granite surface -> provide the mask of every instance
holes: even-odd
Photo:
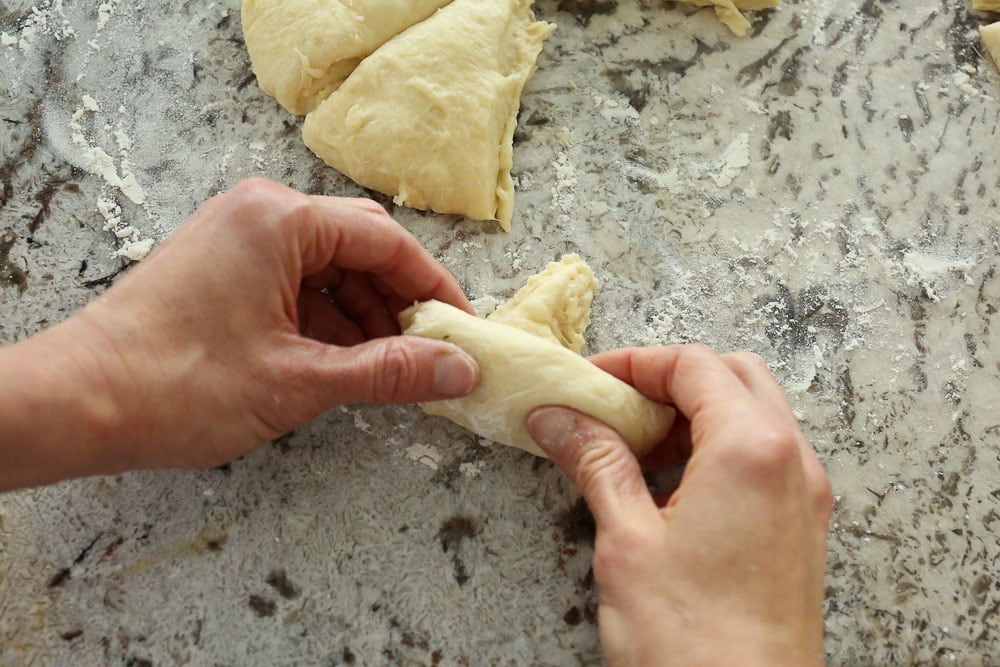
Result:
[[[757,351],[773,366],[833,481],[837,503],[831,528],[826,623],[829,665],[1000,665],[1000,227],[998,223],[1000,76],[977,42],[976,27],[989,17],[972,13],[964,0],[788,0],[780,10],[757,13],[751,36],[735,40],[705,10],[650,0],[539,0],[538,15],[559,25],[524,96],[514,155],[518,195],[512,233],[458,218],[396,209],[392,212],[485,303],[505,297],[548,260],[570,250],[587,258],[602,283],[589,336],[591,350],[681,341]],[[80,481],[0,497],[0,664],[226,665],[251,664],[599,664],[591,564],[592,525],[575,492],[549,463],[486,442],[414,408],[351,407],[335,411],[239,461],[212,471],[143,473]],[[148,241],[164,238],[205,198],[248,175],[264,175],[313,193],[365,194],[303,148],[296,121],[257,88],[244,51],[237,2],[136,3],[4,0],[0,13],[0,340],[10,344],[66,317],[108,286]]]

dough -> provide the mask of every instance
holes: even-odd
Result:
[[[989,25],[980,27],[980,30],[983,42],[989,51],[998,67],[1000,67],[1000,22],[996,22]]]
[[[410,26],[421,21],[452,0],[243,0],[241,18],[246,44],[259,85],[292,114],[300,115],[312,110],[344,81],[359,63],[384,43]]]
[[[436,300],[418,304],[401,313],[400,320],[405,334],[446,340],[461,347],[478,361],[481,377],[480,385],[466,398],[426,403],[423,409],[430,414],[444,416],[486,438],[544,456],[526,430],[525,421],[531,410],[544,405],[564,405],[595,417],[618,431],[637,455],[642,455],[664,439],[675,417],[674,409],[647,399],[629,385],[597,368],[574,350],[554,342],[564,338],[575,347],[589,317],[589,303],[596,285],[587,266],[577,256],[569,256],[529,281],[513,300],[487,319],[481,319]],[[541,316],[543,303],[555,308],[546,327]],[[502,322],[525,324],[527,331]]]
[[[1000,0],[973,0],[973,10],[983,11],[1000,12]]]
[[[366,58],[337,90],[306,118],[303,134],[306,145],[330,165],[362,185],[395,196],[395,202],[416,208],[459,214],[478,220],[496,220],[508,231],[513,211],[512,144],[522,88],[535,70],[535,60],[554,25],[535,21],[529,0],[455,0],[429,18],[403,32]]]
[[[517,328],[565,347],[579,354],[582,350],[584,343],[583,335],[588,324],[591,302],[598,285],[589,266],[577,254],[563,256],[561,262],[552,262],[542,273],[532,276],[512,299],[495,310],[485,319]]]
[[[714,6],[716,14],[720,21],[738,36],[744,36],[750,25],[749,21],[743,16],[740,10],[758,10],[780,6],[780,0],[680,0],[684,2],[704,7]]]

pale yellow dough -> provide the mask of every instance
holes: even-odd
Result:
[[[455,0],[429,18],[398,35],[364,60],[335,92],[306,118],[303,135],[306,145],[330,165],[365,186],[394,196],[397,203],[416,208],[459,214],[478,220],[497,220],[508,231],[513,211],[514,186],[510,175],[513,137],[522,89],[534,71],[536,58],[554,26],[534,20],[530,0]]]
[[[996,22],[980,28],[981,36],[984,44],[987,48],[998,67],[1000,67],[1000,22]]]
[[[522,291],[487,319],[480,319],[444,303],[433,301],[417,304],[399,315],[404,333],[448,341],[464,349],[477,360],[481,377],[479,386],[466,398],[428,403],[422,407],[430,414],[443,416],[486,438],[544,456],[526,430],[525,421],[531,411],[542,405],[568,406],[598,419],[618,431],[636,454],[641,456],[665,438],[676,416],[673,409],[645,398],[631,386],[597,368],[579,354],[583,332],[589,320],[589,306],[596,284],[588,266],[572,254],[531,279]]]
[[[517,328],[565,347],[579,354],[585,343],[583,335],[590,321],[590,307],[598,284],[589,266],[577,254],[563,256],[560,262],[551,262],[544,271],[531,277],[512,299],[501,305],[485,319]]]
[[[301,115],[313,109],[343,82],[360,62],[384,43],[410,26],[423,20],[452,0],[243,0],[241,18],[246,44],[259,85],[291,113]]]
[[[974,10],[983,11],[1000,12],[1000,0],[973,0],[973,4],[972,6]]]
[[[691,4],[704,7],[714,6],[717,17],[725,25],[737,36],[744,36],[750,25],[749,21],[742,15],[741,10],[750,11],[780,6],[780,0],[679,0]]]

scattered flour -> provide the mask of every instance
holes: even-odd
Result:
[[[477,461],[475,462],[464,462],[459,465],[459,472],[464,476],[475,479],[481,476],[486,463],[482,461]]]
[[[21,23],[19,36],[14,36],[4,33],[0,37],[0,44],[7,47],[12,47],[16,44],[23,53],[29,53],[39,38],[43,36],[50,36],[60,41],[76,36],[76,31],[69,22],[64,12],[63,0],[46,0],[32,7],[29,14]]]
[[[131,141],[120,128],[115,134],[118,146],[120,168],[116,167],[114,159],[104,149],[89,142],[85,134],[85,129],[81,122],[86,116],[100,111],[100,106],[94,98],[84,94],[81,99],[81,105],[71,117],[70,126],[72,142],[82,152],[83,168],[88,172],[101,177],[109,187],[117,188],[136,205],[145,204],[146,195],[131,169],[131,164],[128,157]]]
[[[80,105],[73,114],[70,121],[71,138],[73,145],[81,151],[83,167],[88,172],[101,177],[109,188],[116,188],[134,204],[143,205],[146,200],[145,192],[138,182],[132,170],[128,156],[133,144],[131,139],[120,126],[112,133],[120,156],[117,168],[113,157],[100,147],[90,143],[85,134],[84,119],[100,113],[102,107],[93,96],[84,93],[81,97]],[[154,244],[154,240],[141,238],[136,228],[124,221],[121,208],[113,198],[102,196],[97,200],[97,209],[105,221],[104,230],[113,233],[122,244],[113,255],[132,261],[139,261],[147,256]]]
[[[934,288],[934,283],[939,279],[951,273],[961,274],[968,282],[968,272],[974,268],[976,264],[975,259],[951,259],[937,256],[917,251],[910,251],[904,254],[902,265],[906,275],[906,283],[910,286],[919,286],[924,292],[928,298],[935,302],[939,302],[940,298]]]
[[[552,188],[552,200],[553,206],[558,212],[560,221],[567,222],[574,213],[576,206],[576,186],[578,182],[578,175],[576,169],[571,163],[567,151],[559,152],[553,164],[553,170],[557,179]]]
[[[422,443],[414,443],[405,449],[407,457],[411,460],[426,466],[432,470],[437,471],[442,459],[442,454],[434,447],[430,445]]]
[[[717,187],[723,188],[729,186],[740,172],[751,164],[749,148],[749,134],[744,132],[737,135],[726,148],[721,160],[718,165],[713,179]]]

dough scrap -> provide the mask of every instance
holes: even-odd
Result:
[[[998,67],[1000,67],[1000,22],[996,22],[980,28],[981,36],[984,44],[987,48]]]
[[[498,220],[505,231],[509,231],[513,208],[514,188],[510,173],[513,161],[513,138],[522,89],[535,70],[542,43],[555,26],[534,20],[530,0],[455,0],[429,18],[398,35],[361,62],[339,89],[307,116],[303,130],[304,142],[324,161],[362,185],[394,196],[396,202],[413,208],[460,214],[476,220]]]
[[[595,366],[570,347],[556,343],[563,336],[575,347],[577,338],[564,332],[582,333],[589,318],[589,302],[597,282],[588,282],[579,265],[587,266],[577,257],[571,256],[549,266],[546,271],[532,278],[515,298],[525,310],[507,303],[498,318],[482,319],[438,301],[421,302],[399,314],[404,334],[450,341],[475,357],[480,369],[480,385],[465,398],[427,403],[422,406],[428,414],[443,416],[484,437],[545,457],[526,430],[525,421],[531,410],[543,405],[564,405],[594,417],[615,429],[639,457],[665,438],[676,416],[672,408],[649,400],[632,387]],[[575,316],[554,311],[549,327],[539,327],[542,303],[558,308],[567,305],[575,311]],[[569,286],[567,300],[561,302],[555,292]],[[526,324],[525,330],[500,321]]]
[[[361,61],[383,44],[410,26],[423,20],[452,0],[242,0],[241,18],[246,44],[259,85],[293,115],[302,115],[312,110],[344,81]]]
[[[750,25],[749,21],[744,17],[740,10],[758,10],[780,6],[780,0],[679,0],[686,3],[704,7],[714,6],[717,17],[725,25],[737,36],[744,36]]]
[[[1000,12],[1000,0],[973,0],[973,4],[972,6],[973,10],[981,11]]]

